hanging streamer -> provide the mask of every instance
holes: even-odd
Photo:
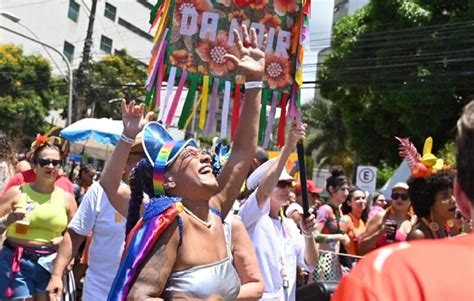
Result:
[[[147,91],[146,93],[145,102],[145,106],[146,108],[150,108],[150,101],[152,97],[156,90],[156,88],[154,85],[151,91]]]
[[[234,91],[234,97],[232,114],[231,129],[231,137],[232,141],[233,141],[238,122],[240,115],[240,95],[241,97],[240,88],[240,83],[236,80]]]
[[[157,73],[159,73],[160,61],[163,61],[163,59],[160,60],[160,57],[164,57],[164,52],[166,52],[167,43],[168,42],[164,40],[164,35],[160,37],[160,38],[157,45],[160,45],[158,49],[157,56],[158,54],[158,60],[155,61],[153,67],[152,66],[152,71],[147,79],[146,86],[147,90],[151,90],[151,86],[152,86]],[[167,32],[167,31],[168,30],[164,31]]]
[[[214,78],[211,100],[205,129],[204,131],[205,135],[209,135],[215,131],[215,117],[218,104],[218,96],[219,78]]]
[[[209,76],[204,74],[203,79],[202,98],[200,113],[199,123],[199,127],[201,130],[204,129],[206,116],[207,104],[208,97],[209,81]]]
[[[202,95],[201,95],[193,108],[192,112],[191,113],[186,121],[186,122],[183,129],[186,130],[188,127],[191,121],[196,113],[198,108],[202,101]],[[197,98],[197,93],[196,96]]]
[[[163,79],[163,75],[165,71],[163,68],[164,56],[166,49],[167,43],[168,42],[164,41],[164,45],[157,62],[158,65],[157,69],[158,69],[157,79],[155,85],[156,92],[155,95],[155,106],[156,108],[160,108],[161,102],[161,87]]]
[[[285,139],[286,116],[286,108],[288,99],[288,95],[287,93],[283,93],[283,95],[281,103],[281,112],[279,125],[278,132],[277,145],[278,147],[282,147],[284,145]]]
[[[171,126],[172,122],[173,122],[173,118],[176,112],[176,111],[180,98],[185,82],[187,78],[188,72],[185,70],[183,70],[180,78],[176,93],[175,92],[174,98],[168,113],[165,123],[167,126]]]
[[[265,134],[263,146],[264,148],[268,148],[268,146],[272,130],[276,112],[276,108],[278,100],[278,92],[273,90],[273,94],[271,104],[271,108],[269,114],[267,126],[265,132]]]
[[[222,111],[221,126],[221,131],[220,138],[222,139],[226,137],[227,137],[228,127],[228,116],[229,112],[231,87],[231,82],[229,81],[225,81],[224,98]]]
[[[163,122],[163,118],[167,115],[164,114],[168,111],[169,101],[169,100],[173,91],[175,79],[177,68],[173,66],[174,67],[171,67],[168,79],[166,92],[162,108],[159,113],[158,120]]]
[[[183,129],[185,128],[185,124],[190,114],[193,107],[193,103],[195,99],[196,91],[198,83],[198,77],[196,74],[192,73],[191,72],[190,77],[191,81],[187,96],[178,122],[178,127],[179,129]]]
[[[157,40],[159,35],[160,35],[166,20],[167,20],[168,16],[168,12],[170,7],[171,1],[165,1],[165,6],[163,14],[161,14],[160,19],[160,20],[157,31],[156,30],[155,36],[153,40],[153,43],[156,43],[156,39]]]
[[[266,109],[268,98],[269,89],[263,89],[261,105],[261,108],[259,122],[258,141],[258,142],[261,146],[263,143],[263,139],[266,126],[266,122],[267,118],[266,114],[267,110]]]

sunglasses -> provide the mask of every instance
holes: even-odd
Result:
[[[409,198],[407,194],[403,193],[399,193],[395,192],[396,193],[392,193],[391,198],[393,200],[399,199],[400,198],[404,201],[408,200],[408,198]]]
[[[292,183],[290,182],[284,181],[280,181],[277,183],[277,187],[283,189],[284,189],[288,187],[292,187]]]
[[[61,165],[62,161],[63,160],[55,160],[43,159],[39,159],[38,158],[37,163],[39,166],[43,167],[47,166],[51,164],[55,167]]]
[[[189,157],[198,158],[201,156],[206,156],[211,155],[207,152],[202,150],[190,148],[185,148],[183,152],[182,158],[185,159]]]

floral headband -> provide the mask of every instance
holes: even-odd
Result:
[[[33,149],[37,149],[42,146],[46,145],[51,146],[56,145],[60,145],[61,143],[62,142],[60,137],[54,136],[48,137],[50,136],[45,135],[37,134],[34,142],[32,143],[31,148]]]
[[[421,156],[418,152],[416,148],[411,141],[407,138],[403,138],[395,137],[400,143],[399,148],[399,155],[407,161],[408,165],[411,170],[413,177],[418,178],[424,178],[429,176],[433,173],[438,171],[444,168],[444,163],[443,159],[438,158],[433,154],[431,153],[432,149],[433,141],[432,137],[428,137],[425,141],[423,149],[423,155]]]

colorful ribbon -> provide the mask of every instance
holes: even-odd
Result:
[[[268,98],[269,89],[264,89],[262,95],[262,102],[260,114],[259,123],[258,142],[262,146],[264,134],[266,126],[266,118],[267,118],[266,114],[267,110],[266,109]]]
[[[285,137],[286,117],[286,108],[288,99],[288,95],[287,93],[283,93],[283,95],[281,103],[281,110],[279,126],[278,131],[277,145],[278,147],[282,147],[284,145],[285,141]]]
[[[231,85],[231,81],[225,81],[224,96],[223,106],[222,110],[221,127],[221,131],[220,138],[222,139],[226,137],[227,137],[228,127],[228,118],[230,102]]]
[[[187,78],[188,72],[185,70],[183,70],[179,81],[176,93],[175,92],[174,98],[168,113],[165,123],[167,126],[171,126],[172,122],[173,122],[173,118],[176,112],[176,111],[180,98],[185,82]]]
[[[165,115],[168,110],[169,102],[174,86],[175,79],[176,75],[177,67],[173,66],[172,68],[171,66],[170,73],[168,79],[166,92],[164,100],[163,106],[159,113],[158,120],[162,121]]]
[[[214,78],[212,92],[211,100],[205,129],[204,130],[204,135],[208,135],[214,132],[216,127],[215,122],[216,113],[218,104],[218,94],[219,82],[219,78]]]
[[[186,130],[188,127],[191,121],[196,113],[197,110],[201,103],[202,99],[202,95],[201,95],[193,108],[192,112],[191,113],[187,119],[183,129]]]
[[[178,128],[182,130],[183,129],[184,129],[189,116],[193,107],[193,104],[195,100],[195,98],[198,82],[198,77],[196,74],[192,73],[190,75],[191,82],[183,107],[178,123]]]
[[[273,90],[273,94],[271,104],[271,108],[269,114],[267,126],[265,131],[265,135],[263,145],[264,148],[268,148],[268,146],[270,138],[272,131],[274,120],[275,120],[276,108],[278,100],[278,92]]]
[[[161,102],[161,83],[162,85],[164,71],[163,68],[165,50],[167,46],[167,41],[164,41],[162,50],[158,59],[158,65],[157,70],[158,68],[158,73],[156,82],[155,87],[156,87],[155,98],[155,106],[156,108],[160,108]]]
[[[233,141],[238,122],[240,115],[240,87],[240,83],[236,80],[234,91],[234,97],[232,113],[231,130],[231,137],[232,141]]]
[[[203,78],[202,97],[201,107],[200,111],[199,126],[200,129],[204,129],[205,125],[206,114],[207,106],[208,95],[209,83],[209,76],[204,74]]]

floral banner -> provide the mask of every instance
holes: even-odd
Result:
[[[236,28],[241,34],[241,24],[256,30],[259,43],[262,43],[264,33],[268,33],[268,44],[266,48],[266,64],[264,78],[265,86],[271,89],[284,90],[290,90],[295,76],[294,71],[295,58],[291,54],[292,41],[298,33],[296,24],[301,6],[300,1],[294,0],[235,0],[175,0],[169,9],[172,13],[168,27],[169,31],[168,42],[165,64],[175,66],[189,72],[217,77],[225,81],[235,81],[237,73],[233,64],[224,58],[225,54],[230,53],[236,55],[237,53],[233,32]]]

